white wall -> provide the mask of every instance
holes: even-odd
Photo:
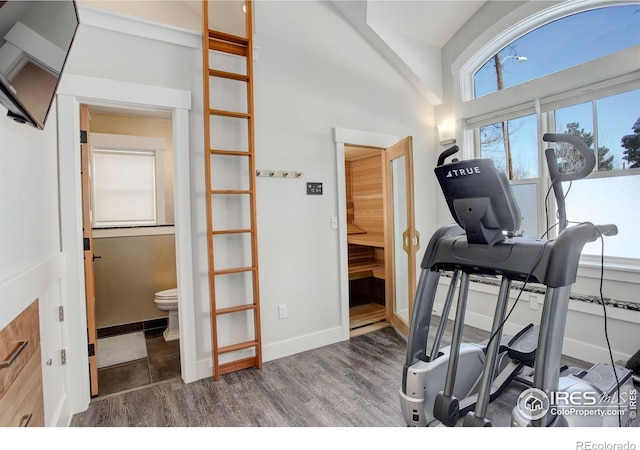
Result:
[[[320,2],[256,2],[255,10],[257,56],[254,66],[257,168],[300,170],[305,174],[303,180],[259,178],[257,187],[262,323],[264,361],[341,340],[338,265],[338,232],[330,229],[330,218],[337,215],[335,144],[333,140],[333,127],[339,127],[414,137],[415,179],[417,204],[416,221],[418,230],[426,237],[434,231],[433,215],[429,211],[434,189],[432,178],[419,175],[421,169],[433,167],[433,109],[411,85],[356,33],[330,5]],[[211,375],[211,352],[206,250],[202,114],[201,55],[199,50],[163,43],[92,27],[82,27],[68,67],[71,73],[191,90],[194,101],[190,115],[193,218],[196,350],[199,378]],[[322,181],[326,192],[320,197],[306,197],[305,181]],[[289,318],[277,320],[278,304],[288,304]]]
[[[258,199],[260,275],[263,312],[262,325],[265,361],[342,339],[339,295],[338,256],[338,232],[330,228],[330,217],[338,215],[334,127],[413,137],[418,230],[426,237],[434,231],[435,223],[430,207],[435,186],[431,176],[421,176],[421,169],[430,173],[434,163],[433,107],[344,21],[332,7],[322,2],[257,2],[256,7],[256,43],[259,47],[255,67],[256,146],[258,167],[294,169],[304,172],[304,180],[258,180]],[[2,171],[0,206],[10,220],[2,219],[0,282],[1,295],[0,324],[6,324],[37,296],[41,301],[44,360],[51,358],[54,362],[44,375],[48,425],[66,425],[71,415],[67,382],[85,371],[72,354],[71,376],[60,368],[54,353],[64,346],[69,334],[78,337],[77,322],[57,324],[57,305],[72,301],[76,310],[84,298],[65,296],[65,283],[73,285],[76,292],[79,274],[64,271],[80,269],[65,267],[60,238],[56,142],[55,116],[41,133],[5,119],[0,120]],[[211,376],[211,367],[205,221],[201,53],[194,35],[169,30],[171,43],[151,37],[159,30],[153,27],[148,37],[110,30],[96,24],[95,12],[81,8],[81,25],[64,73],[191,91],[193,103],[189,116],[192,193],[195,298],[193,307],[197,377]],[[305,181],[322,181],[325,189],[322,197],[306,197]],[[276,305],[287,303],[290,317],[277,320]],[[145,33],[150,28],[136,23]],[[64,136],[65,143],[75,138]]]
[[[6,109],[0,106],[0,203],[2,214],[0,226],[0,330],[35,300],[39,300],[41,335],[41,356],[44,380],[45,418],[47,425],[67,424],[70,412],[66,403],[66,367],[61,365],[60,350],[65,348],[65,334],[58,316],[58,307],[64,304],[64,261],[60,252],[60,235],[58,205],[58,174],[56,128],[56,107],[51,110],[45,130],[40,131],[27,125],[21,125],[6,117]],[[44,364],[51,358],[51,365]]]
[[[335,145],[332,132],[334,127],[413,137],[416,173],[417,227],[424,237],[432,232],[434,225],[430,210],[434,185],[431,177],[421,175],[433,167],[432,106],[329,5],[319,2],[256,2],[256,44],[259,49],[255,69],[256,147],[258,168],[299,170],[305,174],[303,180],[258,178],[258,211],[262,320],[266,359],[340,339],[339,262],[338,231],[330,228],[330,218],[338,215]],[[323,182],[323,196],[306,196],[306,181]],[[288,319],[278,319],[277,309],[278,304],[288,304]]]

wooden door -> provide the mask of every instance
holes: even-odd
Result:
[[[385,236],[385,256],[387,313],[393,326],[406,337],[408,333],[416,286],[416,254],[419,247],[419,234],[415,228],[413,186],[412,137],[408,137],[386,149],[385,153],[386,167],[386,214],[387,220]]]
[[[89,349],[89,365],[91,396],[94,397],[98,395],[97,328],[95,310],[95,283],[93,263],[94,259],[92,233],[91,173],[90,168],[91,154],[88,105],[81,105],[80,114],[81,144],[82,195],[83,227],[85,281],[88,343]]]

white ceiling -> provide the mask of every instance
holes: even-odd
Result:
[[[486,2],[478,0],[450,0],[446,1],[426,0],[374,0],[369,2],[371,7],[376,8],[379,16],[383,15],[386,19],[385,27],[389,30],[398,34],[413,38],[437,48],[442,48],[453,36]]]

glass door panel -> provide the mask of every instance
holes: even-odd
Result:
[[[387,273],[387,295],[391,317],[391,324],[401,333],[406,336],[408,332],[416,281],[416,253],[419,246],[419,233],[415,230],[414,217],[412,143],[412,138],[408,137],[386,149],[387,214],[389,225],[385,260],[389,261]]]

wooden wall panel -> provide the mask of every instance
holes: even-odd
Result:
[[[40,345],[39,322],[39,312],[38,301],[36,300],[5,328],[0,331],[0,361],[4,361],[15,352],[22,342],[28,341],[28,343],[13,364],[0,370],[0,397],[2,397],[9,387],[14,381],[25,366],[27,362],[38,350]]]
[[[351,162],[351,189],[353,201],[354,217],[353,223],[365,230],[369,234],[384,235],[384,221],[383,198],[384,196],[382,178],[382,160],[380,156],[375,156]]]

